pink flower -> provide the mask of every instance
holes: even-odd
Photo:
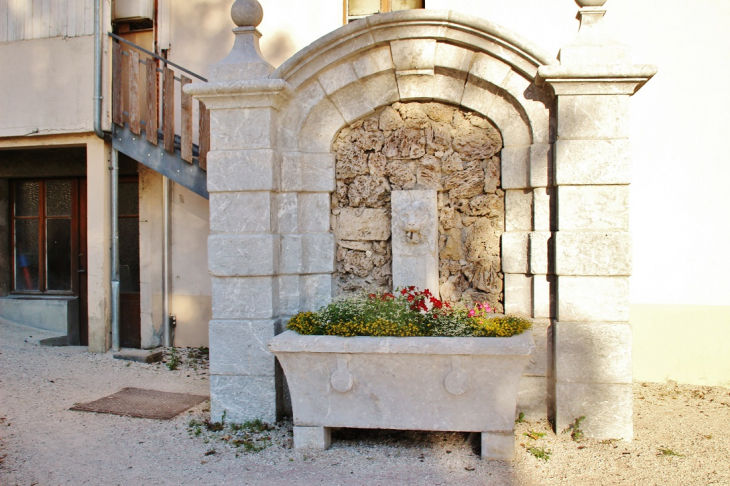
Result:
[[[468,312],[469,317],[474,317],[476,314],[476,310],[474,309],[469,310],[469,314]]]

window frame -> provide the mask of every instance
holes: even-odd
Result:
[[[357,20],[361,19],[373,14],[364,15],[360,16],[349,16],[349,4],[350,0],[343,0],[343,25],[346,25],[351,22]],[[380,0],[380,11],[376,13],[387,13],[392,11],[392,0]],[[415,9],[421,9],[426,8],[426,0],[421,0],[422,6]]]
[[[79,222],[80,218],[79,209],[79,179],[71,177],[56,177],[40,178],[36,177],[11,179],[10,188],[9,213],[10,239],[9,246],[11,263],[10,267],[12,295],[61,296],[71,296],[78,295],[79,285]],[[48,256],[47,251],[47,220],[70,220],[71,224],[70,233],[71,240],[70,245],[70,290],[48,290],[47,285]],[[17,289],[16,220],[38,220],[38,290]],[[70,216],[47,216],[47,183],[53,181],[69,181],[71,185],[71,205]],[[16,216],[16,184],[24,182],[38,182],[39,186],[38,212],[37,216]]]

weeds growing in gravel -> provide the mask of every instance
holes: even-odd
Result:
[[[543,460],[547,462],[550,458],[552,451],[543,447],[531,447],[527,449],[528,453],[532,454],[535,458]]]
[[[657,455],[661,457],[662,456],[666,457],[667,456],[671,456],[684,457],[684,455],[678,453],[670,449],[666,448],[660,448]]]
[[[524,418],[525,416],[524,412],[520,412],[517,419],[515,421],[516,424],[525,422]]]
[[[576,418],[574,422],[567,427],[562,433],[566,433],[570,432],[570,437],[571,435],[572,440],[578,442],[584,437],[584,433],[580,428],[581,421],[585,420],[585,416],[581,416]]]
[[[177,349],[173,347],[174,348],[170,348],[170,355],[169,359],[166,364],[167,368],[172,371],[173,370],[177,370],[180,363],[180,358],[178,354],[177,353]]]
[[[256,419],[242,423],[226,423],[225,413],[220,422],[212,421],[208,418],[192,419],[188,422],[188,434],[192,437],[202,438],[204,443],[215,442],[227,444],[235,449],[237,458],[240,452],[249,453],[259,452],[271,446],[276,442],[281,442],[284,448],[290,441],[285,431],[286,425],[277,426],[266,423],[260,419]]]
[[[540,439],[546,435],[546,433],[538,432],[531,430],[530,431],[523,434],[525,436],[531,439],[536,440]]]

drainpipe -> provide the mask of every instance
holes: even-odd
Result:
[[[111,261],[112,265],[111,288],[111,307],[112,347],[114,351],[120,351],[120,324],[119,320],[120,314],[120,286],[118,236],[118,154],[117,150],[112,149],[111,186]]]
[[[163,302],[162,306],[164,338],[164,347],[171,347],[173,342],[170,323],[170,225],[170,186],[171,182],[167,177],[163,176],[163,240],[163,285],[162,296]]]
[[[95,0],[94,3],[94,132],[101,140],[106,138],[101,126],[102,100],[102,67],[101,24],[101,2],[104,0]]]

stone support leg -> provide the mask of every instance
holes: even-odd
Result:
[[[509,431],[489,431],[481,433],[481,458],[488,460],[498,460],[511,461],[514,457],[514,430]]]
[[[327,427],[319,427],[293,426],[293,432],[294,448],[310,448],[320,450],[325,450],[331,445],[331,428]]]

